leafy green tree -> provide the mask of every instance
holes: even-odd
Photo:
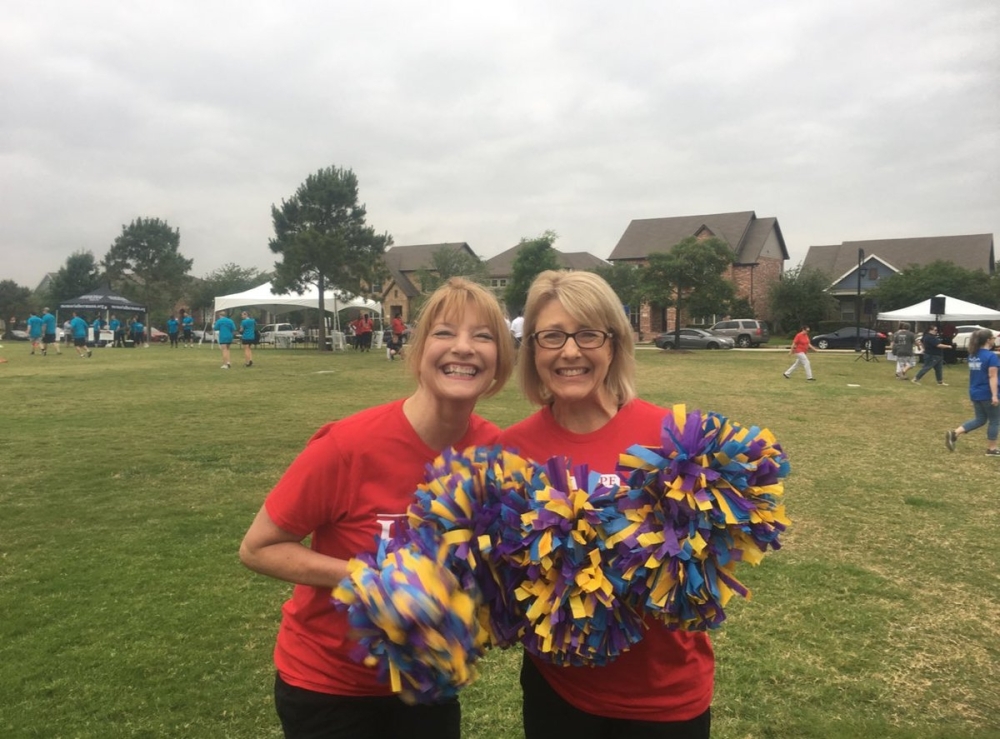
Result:
[[[996,283],[987,273],[981,270],[966,269],[944,260],[939,260],[926,265],[909,267],[880,281],[878,287],[869,293],[869,297],[876,298],[880,311],[895,310],[939,294],[943,294],[992,308],[997,305]]]
[[[748,299],[744,297],[736,298],[730,301],[727,312],[719,315],[727,315],[740,318],[756,318],[756,312]]]
[[[74,298],[87,293],[97,287],[100,279],[100,271],[94,254],[88,250],[79,250],[70,255],[51,281],[46,297],[49,304],[54,304]]]
[[[784,273],[781,279],[769,287],[769,302],[772,315],[777,325],[775,329],[784,332],[799,328],[804,325],[817,326],[823,321],[832,317],[837,313],[838,301],[828,291],[832,281],[829,274],[815,269],[803,269],[801,265]]]
[[[169,311],[188,284],[188,274],[194,260],[185,258],[179,251],[180,235],[178,229],[171,228],[167,222],[157,218],[139,218],[124,226],[102,262],[111,284],[125,295],[145,304],[149,313],[161,314]]]
[[[270,249],[282,259],[275,263],[275,291],[302,291],[308,285],[316,285],[319,290],[321,316],[326,315],[323,294],[331,281],[339,289],[349,293],[362,294],[377,281],[381,272],[385,248],[393,243],[389,233],[377,234],[366,222],[366,207],[358,202],[358,180],[352,170],[330,166],[308,176],[290,199],[282,200],[281,207],[272,206],[272,218],[275,235],[269,242]],[[325,321],[320,321],[320,351],[326,348]]]
[[[204,313],[213,309],[215,298],[221,296],[244,291],[261,284],[269,279],[269,275],[255,268],[245,268],[233,263],[228,263],[210,273],[203,280],[194,281],[192,286],[189,290],[189,312],[200,311]]]
[[[513,315],[523,310],[530,285],[536,276],[545,270],[559,270],[559,264],[553,244],[558,237],[554,231],[547,230],[540,236],[530,240],[522,238],[519,245],[519,250],[512,266],[512,274],[505,292],[505,300],[507,308]]]
[[[737,308],[736,289],[732,282],[720,276],[709,279],[697,288],[686,295],[686,309],[688,317],[709,317],[719,315],[750,315],[742,313],[736,313]]]
[[[699,240],[690,236],[672,247],[668,252],[651,254],[642,277],[643,295],[647,301],[665,306],[673,306],[675,310],[675,345],[680,346],[681,313],[686,303],[693,315],[705,315],[725,312],[734,295],[733,286],[722,276],[735,259],[732,250],[721,240],[714,238]]]
[[[14,326],[10,324],[10,318],[16,318],[18,322],[22,322],[28,317],[30,310],[37,309],[32,303],[32,292],[30,288],[24,287],[9,279],[0,281],[0,316],[5,322],[7,332],[13,330]]]
[[[593,270],[609,284],[624,305],[635,311],[643,301],[642,267],[632,263],[620,262],[609,265],[599,267]]]
[[[451,277],[463,277],[471,281],[484,285],[488,284],[489,278],[486,263],[464,249],[442,247],[432,253],[430,267],[418,269],[416,275],[420,285],[421,294],[410,304],[416,311],[426,298]]]

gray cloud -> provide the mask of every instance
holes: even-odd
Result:
[[[1000,11],[992,0],[653,3],[521,2],[495,4],[376,2],[346,7],[336,3],[176,2],[167,5],[41,1],[7,9],[0,31],[0,156],[2,277],[32,285],[81,247],[101,258],[124,224],[139,216],[160,216],[181,230],[181,251],[195,259],[194,274],[204,274],[226,262],[269,268],[270,205],[288,197],[308,174],[331,163],[355,169],[372,226],[392,233],[397,244],[466,240],[485,257],[550,228],[560,233],[559,247],[607,256],[630,219],[751,209],[779,219],[795,265],[811,245],[857,239],[1000,231],[1000,58],[994,38]]]

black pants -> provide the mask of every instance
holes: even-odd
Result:
[[[710,735],[711,716],[710,709],[690,720],[658,722],[609,718],[587,713],[576,708],[565,701],[554,691],[529,658],[524,655],[520,679],[523,695],[523,720],[526,739],[552,739],[556,737],[565,737],[573,739],[708,739]]]
[[[363,697],[329,695],[291,686],[276,675],[275,688],[275,705],[286,739],[460,739],[461,711],[457,700],[441,704],[408,706],[395,696]]]

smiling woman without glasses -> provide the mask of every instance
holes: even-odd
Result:
[[[460,737],[460,709],[457,701],[434,705],[408,706],[391,693],[388,685],[376,681],[376,670],[359,664],[351,654],[356,644],[348,638],[348,617],[331,606],[331,591],[346,574],[347,560],[363,552],[376,552],[376,537],[390,537],[393,526],[401,522],[426,467],[444,448],[495,444],[500,429],[472,413],[478,398],[500,391],[513,369],[514,346],[498,303],[483,287],[454,277],[430,296],[419,318],[408,357],[418,385],[410,397],[361,412],[320,428],[269,494],[242,542],[240,558],[249,569],[296,584],[291,599],[284,604],[274,657],[276,666],[275,703],[286,737],[331,739],[341,737],[383,739],[395,737],[439,739]],[[311,535],[310,546],[302,544]]]
[[[619,454],[633,444],[659,446],[661,424],[668,411],[636,398],[633,335],[619,299],[605,281],[592,273],[544,271],[528,289],[523,339],[517,368],[525,397],[543,407],[531,416],[502,433],[501,443],[541,462],[556,454],[570,457],[574,465],[587,464],[592,472],[613,476]],[[522,664],[523,719],[526,739],[566,736],[576,739],[626,739],[639,738],[704,739],[709,736],[714,667],[713,651],[707,634],[669,630],[658,622],[649,622],[643,640],[610,664],[600,667],[557,666],[527,654]]]

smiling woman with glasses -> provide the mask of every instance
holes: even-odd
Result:
[[[572,338],[580,349],[594,349],[602,347],[608,338],[614,336],[613,332],[590,329],[585,329],[572,333],[554,329],[532,333],[531,337],[539,347],[547,349],[561,349],[568,339]]]
[[[560,454],[617,485],[618,454],[634,444],[659,445],[661,425],[668,411],[636,397],[633,334],[620,300],[604,280],[592,273],[546,271],[538,276],[529,290],[524,313],[524,334],[532,339],[521,344],[518,365],[519,380],[526,397],[542,409],[502,433],[501,444],[539,462]],[[672,631],[659,622],[649,622],[644,639],[611,663],[600,667],[555,665],[525,652],[521,675],[525,739],[549,739],[560,734],[576,739],[637,738],[706,739],[710,733],[710,709],[714,677],[714,657],[708,636],[703,633]]]

